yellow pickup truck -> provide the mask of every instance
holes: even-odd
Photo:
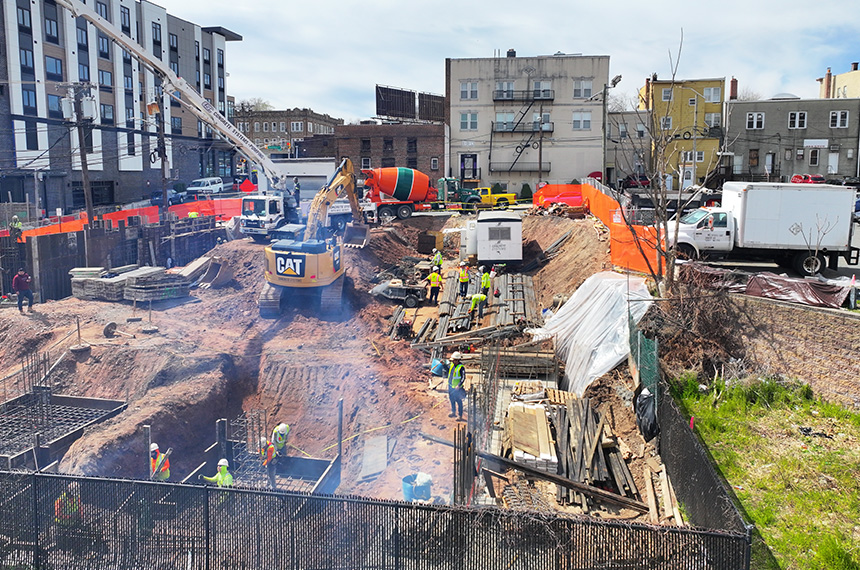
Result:
[[[516,195],[512,193],[493,193],[492,188],[485,187],[483,188],[476,188],[475,190],[480,196],[482,205],[483,204],[489,205],[495,208],[507,208],[509,205],[516,204]]]

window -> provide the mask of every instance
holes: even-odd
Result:
[[[588,98],[592,96],[592,89],[593,81],[589,79],[587,80],[574,80],[573,95],[574,98]]]
[[[204,63],[210,63],[211,59],[211,52],[209,48],[203,48],[203,59]]]
[[[290,130],[293,132],[303,132],[303,122],[301,121],[292,121],[290,124]]]
[[[696,162],[702,163],[703,161],[704,163],[704,151],[697,151],[696,154]]]
[[[204,73],[203,78],[203,82],[205,90],[206,89],[211,89],[211,75],[208,73]]]
[[[439,159],[436,157],[432,157],[430,161],[430,169],[434,171],[439,169]]]
[[[383,139],[383,152],[393,152],[394,148],[393,139],[388,138],[384,138],[386,139]]]
[[[112,72],[103,70],[99,69],[98,74],[99,86],[112,87],[113,85],[112,76]]]
[[[361,168],[364,169],[371,169],[371,159],[367,157],[362,157],[361,160]]]
[[[29,9],[23,8],[19,6],[17,9],[17,22],[20,30],[26,32],[31,32],[31,14]]]
[[[171,71],[172,71],[177,75],[179,75],[179,66],[178,62],[170,62],[169,66],[170,66]]]
[[[749,167],[754,168],[758,167],[759,159],[759,149],[749,149]]]
[[[417,153],[418,149],[417,148],[417,139],[415,138],[408,138],[407,141],[407,153]]]
[[[153,43],[161,44],[162,41],[161,26],[159,23],[153,22],[152,25],[152,39]]]
[[[181,117],[171,117],[171,130],[172,134],[182,134],[182,121]]]
[[[224,66],[224,52],[222,49],[218,49],[216,53],[217,55],[217,64],[220,68]]]
[[[360,148],[362,153],[367,153],[371,152],[371,140],[369,139],[361,139],[360,144]]]
[[[477,130],[478,126],[478,114],[475,112],[460,112],[460,130]]]
[[[23,113],[27,115],[36,115],[37,113],[36,93],[35,88],[27,86],[22,87],[22,95]]]
[[[511,241],[511,230],[510,226],[504,226],[494,227],[490,226],[492,227],[488,227],[488,239],[491,241]]]
[[[280,122],[279,129],[280,132],[286,132],[286,122]]]
[[[106,59],[110,59],[110,41],[106,35],[99,34],[97,39],[98,47],[99,57]]]
[[[539,99],[545,99],[552,98],[551,81],[544,80],[542,81],[534,81],[533,86],[533,94],[534,98]]]
[[[122,49],[122,57],[123,61],[127,63],[131,63],[131,53],[124,49]]]
[[[48,94],[47,96],[48,116],[52,118],[63,118],[61,103],[62,98],[58,95]]]
[[[721,87],[709,87],[703,89],[703,93],[705,102],[711,103],[715,103],[720,102],[721,94]]]
[[[705,113],[705,123],[708,127],[712,128],[721,127],[721,113]]]
[[[498,131],[508,132],[513,131],[514,127],[514,112],[496,112],[496,119],[495,130]]]
[[[641,123],[638,123],[636,129],[637,127],[637,137],[640,138],[644,138],[645,136],[646,128],[645,130],[645,125]]]
[[[130,33],[130,12],[129,8],[125,6],[120,6],[121,16],[121,26],[123,32]]]
[[[747,113],[747,130],[759,130],[764,128],[764,113],[756,112],[751,113]]]
[[[663,116],[665,117],[661,117],[660,124],[661,130],[667,131],[672,129],[672,117],[668,116]]]
[[[104,2],[96,1],[96,10],[99,15],[104,19],[108,19],[108,11],[107,6]]]
[[[385,168],[394,167],[396,166],[396,163],[395,158],[391,157],[387,157],[389,158],[382,158],[381,163],[381,167]]]
[[[616,126],[618,126],[618,135],[620,139],[623,139],[628,137],[628,125],[625,123],[620,123]]]
[[[460,81],[460,99],[478,99],[478,83],[474,81]]]
[[[307,132],[313,134],[314,132],[314,125],[312,122],[308,121],[307,124]]]
[[[785,161],[789,161],[792,160],[792,150],[790,149],[786,149],[784,152],[784,159]]]
[[[80,81],[90,81],[89,65],[80,63],[79,66],[79,71],[78,73]]]
[[[101,122],[104,124],[114,124],[114,109],[113,105],[105,104],[100,104],[100,110]]]
[[[788,129],[806,129],[806,120],[807,116],[806,112],[790,112],[788,115]]]
[[[269,132],[269,123],[267,122],[263,122],[262,126],[263,128],[263,132]]]
[[[133,91],[133,77],[129,75],[125,75],[124,78],[124,88],[129,92]]]
[[[88,41],[88,34],[86,28],[76,28],[77,42],[79,47],[83,49],[87,49]]]
[[[663,88],[662,91],[662,101],[671,101],[673,100],[672,93],[672,88]]]
[[[533,113],[532,130],[537,131],[543,130],[548,131],[552,131],[552,125],[550,117],[550,113],[546,112],[542,114],[538,112]]]
[[[830,116],[830,128],[848,128],[848,111],[831,111]]]
[[[277,124],[276,122],[272,122],[271,125],[271,132],[277,132]]]
[[[803,148],[797,148],[796,150],[796,154],[795,156],[796,160],[801,161],[804,159],[804,155],[805,149]]]
[[[819,149],[810,149],[808,159],[809,166],[819,166],[819,153],[820,153]]]
[[[19,51],[20,55],[20,64],[22,69],[31,73],[34,71],[33,51],[22,47]]]
[[[260,123],[255,121],[254,124],[254,132],[260,132]]]
[[[417,157],[411,156],[407,158],[406,163],[406,167],[409,168],[418,170],[418,161]]]
[[[27,150],[39,150],[38,139],[38,133],[37,129],[36,122],[32,120],[27,120],[29,121],[25,121],[25,126],[26,146]]]
[[[514,85],[514,81],[497,81],[496,86],[495,99],[513,99]]]
[[[45,40],[50,43],[59,44],[58,27],[58,23],[56,19],[45,17]]]
[[[169,33],[169,46],[172,51],[177,51],[178,49],[178,38],[177,34]]]
[[[590,110],[585,112],[574,112],[572,116],[572,126],[573,130],[591,130],[591,114]]]

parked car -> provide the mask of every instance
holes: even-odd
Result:
[[[848,186],[856,188],[860,188],[860,178],[856,177],[845,177],[841,179],[830,179],[826,180],[827,184],[837,185]]]
[[[187,187],[187,191],[190,193],[206,193],[204,194],[220,193],[224,191],[224,185],[223,180],[219,177],[209,177],[193,180]]]
[[[796,174],[791,177],[790,182],[793,183],[819,184],[823,184],[826,182],[825,179],[822,175],[814,174]]]
[[[630,174],[621,181],[621,189],[638,188],[646,188],[651,186],[651,180],[646,174]]]
[[[168,206],[184,203],[185,199],[185,193],[176,192],[174,189],[167,189],[168,202]],[[153,206],[161,206],[163,203],[163,194],[161,190],[152,191],[150,201]]]

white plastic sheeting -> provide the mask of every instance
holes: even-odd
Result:
[[[643,278],[603,271],[588,278],[545,324],[543,328],[526,330],[536,341],[556,337],[556,352],[558,357],[566,362],[566,389],[582,397],[586,389],[593,381],[614,368],[626,359],[629,353],[628,312],[637,324],[644,315],[652,301]]]

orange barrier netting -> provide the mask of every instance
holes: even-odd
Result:
[[[652,270],[657,272],[656,229],[649,226],[634,225],[628,228],[619,214],[620,206],[617,201],[588,184],[580,185],[583,198],[583,202],[594,215],[609,228],[610,236],[610,254],[613,265],[634,271],[648,273]],[[634,236],[638,236],[638,241],[642,251],[638,247]],[[650,269],[647,260],[651,263]]]
[[[546,184],[535,192],[532,197],[532,203],[537,206],[544,207],[555,202],[559,202],[567,204],[571,206],[580,206],[583,198],[580,184]]]

